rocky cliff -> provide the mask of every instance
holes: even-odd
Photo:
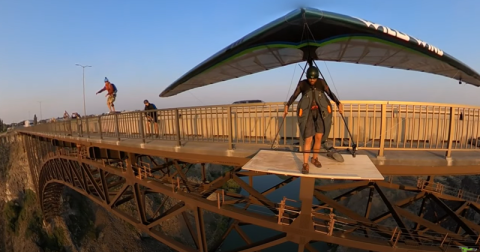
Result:
[[[34,242],[30,239],[25,240],[20,233],[24,232],[24,222],[30,219],[26,210],[34,205],[30,203],[35,202],[34,186],[31,179],[27,159],[24,150],[23,145],[17,142],[0,144],[0,208],[3,212],[0,218],[0,251],[38,251],[37,247]]]
[[[102,251],[111,252],[128,251],[172,251],[171,249],[147,235],[140,232],[126,222],[116,217],[77,192],[66,188],[62,198],[62,214],[47,225],[44,223],[32,181],[25,151],[22,144],[18,142],[0,144],[0,209],[4,210],[0,217],[0,252],[7,252],[66,251],[71,252]],[[194,244],[187,229],[183,227],[183,218],[179,215],[163,223],[161,229],[171,237],[186,244]],[[211,237],[217,237],[208,241],[216,244],[227,228],[228,219],[213,213],[206,213],[204,217],[207,234]],[[207,170],[209,170],[208,178],[213,179],[223,173],[226,167],[209,165]],[[196,179],[199,169],[191,169],[197,171],[189,175],[189,179]],[[173,206],[176,202],[170,201],[165,204],[166,208]],[[159,199],[153,199],[150,204],[158,204]],[[193,224],[193,216],[190,216]]]

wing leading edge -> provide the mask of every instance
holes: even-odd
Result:
[[[300,8],[258,29],[225,48],[192,69],[169,86],[161,93],[159,97],[169,97],[188,90],[292,64],[304,61],[308,59],[329,61],[344,62],[418,71],[445,76],[480,87],[480,75],[468,66],[434,46],[414,37],[387,27],[358,18],[309,8]]]

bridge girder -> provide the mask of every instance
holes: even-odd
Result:
[[[474,246],[478,241],[479,225],[463,216],[480,213],[478,203],[427,189],[424,185],[433,184],[433,178],[428,179],[422,186],[407,186],[386,182],[355,181],[347,183],[336,183],[311,187],[312,194],[320,203],[312,206],[312,217],[308,223],[313,230],[302,229],[298,227],[302,209],[297,206],[288,206],[287,201],[275,202],[267,198],[267,195],[297,179],[291,176],[261,192],[253,189],[253,178],[257,176],[266,176],[266,174],[241,171],[239,167],[234,167],[210,183],[206,183],[204,174],[199,182],[189,181],[185,174],[192,168],[192,164],[172,158],[163,158],[160,165],[153,156],[126,152],[117,155],[108,153],[121,152],[104,150],[96,151],[75,144],[73,148],[61,148],[57,145],[32,138],[24,140],[29,146],[29,160],[33,174],[37,168],[39,196],[46,219],[54,217],[59,212],[59,197],[65,185],[88,197],[117,216],[121,218],[160,241],[177,250],[184,251],[210,251],[222,243],[220,242],[206,248],[207,238],[202,220],[203,212],[207,211],[218,214],[233,220],[222,239],[226,238],[231,232],[236,231],[247,244],[237,250],[253,251],[287,242],[294,242],[310,251],[315,251],[312,244],[318,241],[377,251],[442,251],[448,246]],[[191,235],[194,246],[188,247],[161,233],[158,228],[162,222],[180,215]],[[256,225],[281,233],[254,244],[241,228],[246,225]],[[349,209],[339,202],[362,193],[365,189],[369,189],[366,207],[363,214],[357,209]],[[151,195],[159,195],[161,199],[171,198],[179,202],[168,209],[148,209],[146,202]],[[372,204],[375,191],[388,209],[372,218]],[[443,214],[430,220],[423,217],[428,204],[442,208]],[[392,203],[385,191],[390,189],[412,193],[407,197]],[[221,189],[230,180],[235,181],[248,195],[229,192]],[[135,215],[125,213],[120,208],[127,204],[133,204],[137,210]],[[455,231],[440,226],[450,219],[459,224]],[[422,206],[420,213],[413,213],[406,208],[421,202]],[[379,224],[391,217],[398,227],[392,228]],[[253,205],[261,207],[269,214],[248,211]],[[329,191],[348,190],[335,197],[327,195]],[[317,211],[331,209],[338,214],[322,214]],[[42,159],[41,165],[33,158],[33,150],[40,154],[35,156]],[[456,202],[461,206],[452,206],[451,201]],[[248,177],[248,183],[241,178]],[[196,219],[193,225],[189,219]],[[243,204],[242,208],[234,205]],[[217,200],[207,199],[210,196]],[[148,166],[145,160],[149,160]]]

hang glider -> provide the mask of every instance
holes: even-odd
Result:
[[[444,76],[476,86],[480,86],[480,75],[468,66],[436,47],[426,42],[391,28],[358,18],[310,8],[300,8],[266,25],[235,42],[201,63],[181,77],[169,86],[161,93],[159,97],[169,97],[188,90],[243,76],[260,72],[308,60],[318,60],[354,63],[425,72]]]

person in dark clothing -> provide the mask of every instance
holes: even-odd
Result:
[[[81,117],[77,112],[73,112],[75,113],[72,113],[72,119],[81,119]]]
[[[83,129],[82,124],[81,117],[77,112],[73,112],[71,116],[72,119],[76,119],[77,129],[79,136],[82,136],[83,134]]]
[[[315,136],[315,143],[313,148],[314,152],[310,162],[317,167],[320,168],[321,164],[318,160],[318,154],[322,140],[322,136],[326,131],[325,119],[332,111],[329,100],[325,98],[321,97],[326,94],[334,101],[339,109],[339,112],[343,114],[343,106],[335,95],[331,91],[325,81],[319,77],[319,71],[317,67],[312,66],[307,69],[306,77],[308,78],[299,82],[295,91],[288,101],[285,105],[285,116],[288,112],[288,108],[296,99],[301,93],[302,95],[297,108],[298,123],[301,136],[304,140],[304,161],[302,173],[306,175],[309,171],[308,159],[311,148],[313,136]]]
[[[148,103],[150,102],[148,100],[144,100],[144,104],[145,106],[144,110],[146,111],[150,111],[152,112],[148,112],[144,114],[146,115],[148,124],[147,129],[147,135],[151,127],[151,123],[153,123],[155,128],[155,135],[159,136],[157,135],[159,134],[158,123],[158,118],[157,113],[156,111],[152,111],[151,110],[157,110],[156,106],[152,103]]]

